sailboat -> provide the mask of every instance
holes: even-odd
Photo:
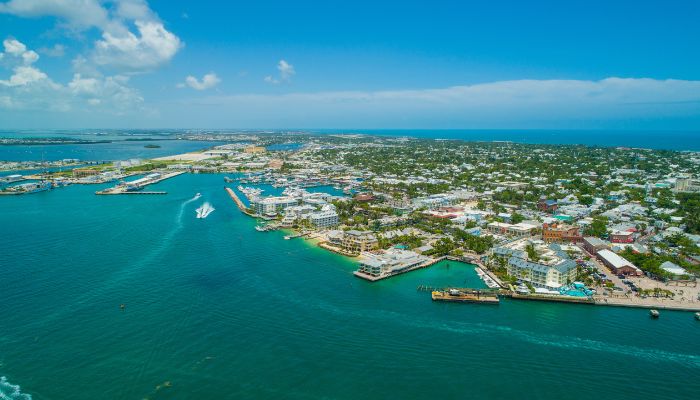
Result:
[[[197,217],[199,219],[203,219],[205,218],[214,211],[215,211],[215,209],[210,203],[206,202],[203,205],[196,209]]]

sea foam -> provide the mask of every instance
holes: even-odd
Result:
[[[22,393],[19,385],[9,383],[4,375],[0,379],[0,399],[5,400],[31,400],[32,396],[28,394]]]

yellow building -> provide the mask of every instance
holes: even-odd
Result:
[[[372,232],[366,231],[351,230],[344,233],[342,245],[345,250],[352,253],[360,253],[364,251],[370,251],[378,248],[378,241],[376,237]]]
[[[260,146],[249,146],[244,149],[245,154],[246,153],[261,153],[265,152],[265,148]]]

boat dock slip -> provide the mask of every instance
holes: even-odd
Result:
[[[492,304],[496,305],[499,304],[498,290],[461,288],[447,288],[443,290],[436,290],[431,292],[431,297],[433,301],[456,302],[464,302],[475,303]]]
[[[186,173],[186,171],[177,171],[173,172],[159,173],[157,172],[148,174],[146,177],[138,179],[134,181],[121,183],[114,187],[96,192],[97,195],[110,195],[133,194],[137,194],[145,187],[174,177]],[[166,194],[166,192],[141,192],[141,194]]]

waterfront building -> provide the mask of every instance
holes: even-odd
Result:
[[[339,219],[337,212],[329,209],[324,211],[324,210],[310,214],[309,219],[312,224],[320,228],[324,228],[338,225]]]
[[[127,182],[124,183],[126,190],[131,191],[138,190],[142,188],[146,185],[155,181],[161,177],[161,173],[151,173],[142,178]]]
[[[565,285],[575,280],[577,271],[577,265],[558,244],[542,245],[535,245],[540,255],[539,260],[532,260],[528,258],[528,254],[524,249],[525,243],[517,243],[516,247],[502,246],[494,248],[494,255],[501,257],[507,258],[507,268],[508,274],[517,278],[522,281],[527,282],[534,286],[552,290],[556,290]]]
[[[542,239],[546,242],[550,243],[552,242],[556,243],[579,242],[583,240],[578,227],[559,223],[544,223],[542,229]]]
[[[326,233],[327,242],[335,246],[342,246],[344,236],[344,232],[340,230],[331,230]]]
[[[16,174],[11,174],[13,175],[3,176],[5,177],[0,177],[0,183],[11,183],[16,182],[24,180],[23,179],[22,175]]]
[[[275,216],[287,208],[298,205],[298,201],[294,198],[286,196],[281,196],[277,197],[272,197],[256,198],[251,201],[251,206],[255,211],[256,214],[261,215]]]
[[[371,232],[367,231],[349,230],[344,233],[342,245],[345,250],[352,253],[360,253],[366,251],[374,250],[378,248],[378,241],[375,235]]]
[[[604,265],[606,265],[614,274],[633,275],[640,276],[643,274],[641,270],[631,262],[608,249],[603,249],[597,253],[598,257]]]
[[[400,273],[412,268],[416,268],[430,260],[429,257],[423,256],[411,251],[394,248],[392,248],[377,254],[373,253],[364,253],[359,264],[358,272],[374,277],[378,277],[392,275]]]

